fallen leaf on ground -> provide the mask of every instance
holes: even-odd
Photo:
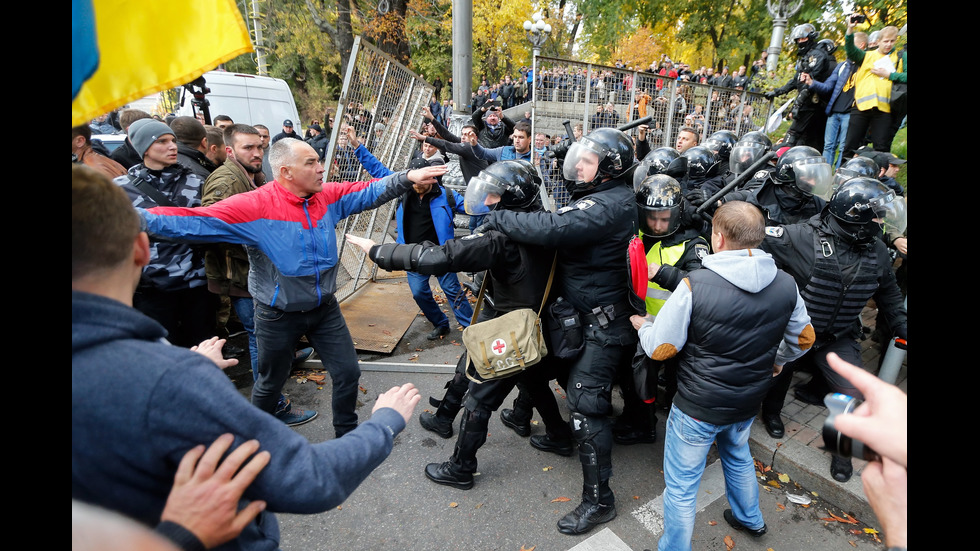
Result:
[[[528,548],[523,545],[519,551],[534,551],[536,547],[536,545],[532,546],[529,548]]]
[[[548,471],[553,469],[553,467],[551,466],[550,466],[543,467],[542,471]]]
[[[568,502],[572,500],[568,497],[561,496],[551,500],[552,503],[561,502]]]
[[[533,425],[539,425],[539,421],[535,420],[532,420],[530,423]]]
[[[785,509],[785,506],[782,504],[777,504],[777,508],[782,511],[786,510]]]
[[[865,533],[860,529],[850,529],[849,532],[854,535],[862,535]]]
[[[306,378],[309,380],[319,384],[324,382],[326,378],[324,375],[314,374],[315,375],[310,375]]]
[[[855,542],[851,540],[848,540],[848,543],[854,547],[856,548],[857,546]]]
[[[634,500],[638,500],[639,498],[639,496],[634,495],[633,498]]]
[[[481,503],[478,504],[473,508],[477,509],[481,508],[483,505],[482,501]]]
[[[781,487],[778,481],[772,480],[770,481],[768,481],[767,484],[768,485],[775,488],[781,488]]]
[[[712,521],[708,521],[709,526],[716,526],[718,524],[717,521],[711,520]]]
[[[415,350],[416,352],[420,352],[424,349],[418,348],[416,348]]]
[[[730,535],[726,535],[723,541],[724,541],[725,544],[728,551],[730,551],[735,547],[735,543],[733,539]]]
[[[846,513],[842,513],[843,517],[836,515],[828,510],[827,511],[831,518],[820,518],[823,520],[832,522],[836,521],[837,522],[849,524],[857,524],[858,521]]]
[[[371,323],[369,323],[368,325],[369,327],[373,327],[377,324]]]
[[[367,392],[367,389],[364,387],[359,385],[359,390],[364,394],[368,393]]]
[[[299,384],[305,384],[307,381],[308,380],[304,377],[300,378],[299,378],[295,381]]]
[[[449,505],[449,507],[454,508],[458,507],[458,503],[456,502],[451,502]]]
[[[790,478],[788,475],[784,474],[779,474],[777,478],[781,482],[785,484],[790,482]]]

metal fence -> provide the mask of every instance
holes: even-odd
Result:
[[[695,128],[702,141],[716,130],[730,130],[740,136],[750,131],[762,129],[773,108],[772,103],[759,93],[690,82],[641,71],[635,71],[559,58],[539,56],[537,60],[538,75],[535,79],[533,132],[564,136],[563,122],[567,120],[587,134],[592,129],[603,127],[617,127],[647,116],[654,118],[649,124],[648,139],[652,148],[675,145],[678,130],[686,125]],[[553,180],[549,188],[559,208],[567,200],[559,180]],[[560,167],[542,166],[546,181],[552,176],[559,176]],[[635,136],[635,129],[629,132]]]
[[[371,179],[358,162],[344,129],[349,126],[355,129],[359,141],[393,172],[405,169],[418,142],[409,137],[409,129],[419,129],[422,121],[421,110],[433,93],[433,88],[411,71],[361,38],[356,36],[333,122],[330,141],[325,160],[326,181],[356,181]],[[376,273],[376,266],[367,260],[360,249],[346,246],[344,234],[349,233],[370,238],[380,243],[390,240],[388,228],[398,201],[392,201],[376,209],[348,217],[337,225],[337,246],[340,260],[337,272],[337,299],[343,301],[366,283]]]

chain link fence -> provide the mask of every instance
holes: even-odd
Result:
[[[333,182],[370,180],[370,175],[363,170],[354,153],[355,145],[348,142],[346,127],[353,128],[359,141],[388,168],[394,171],[406,169],[418,142],[409,137],[409,130],[419,130],[422,121],[421,110],[435,90],[417,75],[361,38],[356,36],[332,126],[330,143],[325,156],[326,180]],[[377,269],[358,248],[347,246],[344,235],[349,233],[382,243],[393,239],[388,230],[398,201],[392,201],[374,210],[366,211],[347,218],[338,224],[336,234],[340,261],[337,272],[337,299],[343,301],[374,277]]]
[[[694,128],[702,141],[717,130],[731,130],[739,137],[750,131],[763,129],[773,108],[772,103],[759,93],[690,82],[642,71],[635,71],[559,58],[539,56],[537,62],[539,75],[535,79],[535,105],[533,131],[552,138],[565,135],[564,121],[569,121],[575,133],[586,134],[596,128],[621,126],[648,116],[652,117],[647,136],[652,148],[675,145],[678,131],[686,125]],[[560,168],[546,161],[539,161],[548,188],[557,207],[564,206],[568,199],[560,180]],[[635,138],[637,130],[632,128],[628,133]]]

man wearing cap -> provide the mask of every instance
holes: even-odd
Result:
[[[188,116],[182,116],[174,119],[170,125],[176,139],[178,152],[178,162],[189,169],[203,181],[207,179],[210,175],[223,161],[217,162],[212,150],[220,146],[222,157],[224,153],[223,141],[212,137],[216,143],[212,144],[205,126],[199,122],[196,118]]]
[[[134,295],[134,307],[160,323],[168,332],[168,339],[175,345],[186,347],[193,346],[212,336],[216,305],[215,296],[207,291],[203,251],[189,245],[167,241],[152,241],[150,245],[150,259]],[[128,173],[114,180],[124,189],[135,207],[150,208],[161,206],[200,207],[203,181],[188,168],[178,163],[178,147],[174,131],[164,123],[151,119],[140,119],[129,127],[130,142],[143,161],[129,169]]]
[[[293,122],[289,119],[284,120],[282,125],[283,131],[272,138],[271,144],[274,144],[278,141],[284,138],[291,138],[298,139],[302,141],[303,139],[299,134],[294,131],[293,126]]]
[[[329,145],[329,137],[323,132],[322,127],[318,124],[314,124],[309,127],[311,136],[307,141],[314,149],[317,153],[321,161],[324,160],[326,150]]]

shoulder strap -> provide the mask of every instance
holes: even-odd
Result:
[[[446,198],[448,204],[453,212],[455,212],[457,205],[455,197],[451,189],[447,186],[448,187],[444,187],[444,191]]]
[[[130,183],[139,191],[153,200],[158,206],[169,207],[173,207],[177,206],[158,190],[141,177],[136,178],[130,177]]]

